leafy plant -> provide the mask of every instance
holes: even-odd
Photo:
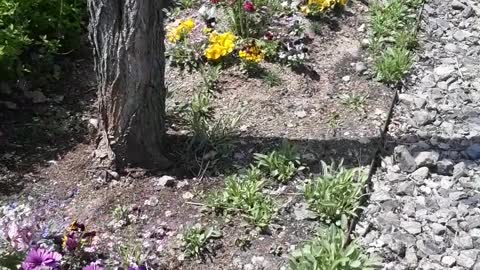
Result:
[[[120,225],[120,226],[127,225],[131,223],[130,217],[129,216],[130,212],[128,207],[119,205],[120,206],[115,207],[115,208],[112,212],[113,217],[116,223]]]
[[[345,238],[346,238],[345,234],[341,229],[334,225],[329,226],[331,227],[325,229],[317,236],[312,240],[307,243],[301,248],[294,251],[293,252],[289,260],[289,270],[367,270],[374,269],[373,263],[360,246],[354,241],[344,248]]]
[[[278,74],[273,71],[266,71],[263,76],[262,78],[270,87],[279,86],[282,84],[282,80]]]
[[[376,68],[377,77],[381,80],[390,83],[395,83],[400,81],[408,72],[412,65],[412,55],[410,50],[414,49],[417,44],[416,29],[416,10],[423,4],[424,0],[389,0],[387,1],[375,1],[372,3],[371,14],[372,33],[370,47],[373,55]]]
[[[262,154],[256,153],[255,158],[257,167],[264,171],[269,176],[273,178],[277,181],[281,183],[285,183],[289,181],[297,172],[301,171],[306,168],[300,164],[300,157],[293,145],[283,144],[279,151],[275,150],[267,154]]]
[[[78,0],[46,0],[28,1],[4,0],[0,2],[0,72],[5,75],[16,74],[22,64],[21,57],[23,53],[27,48],[36,47],[39,54],[44,56],[57,51],[61,48],[67,50],[77,46],[82,28],[82,21],[86,12],[86,1]]]
[[[411,53],[408,49],[400,47],[394,47],[393,49],[389,48],[381,57],[377,59],[376,64],[376,69],[378,78],[383,81],[388,82],[397,82],[401,80],[411,68],[413,62]]]
[[[222,193],[213,193],[207,200],[207,205],[217,212],[224,213],[239,213],[249,222],[262,229],[266,228],[270,224],[274,211],[274,204],[272,199],[261,192],[264,183],[261,179],[261,173],[256,168],[252,167],[245,174],[240,176],[236,175],[231,175],[226,178],[226,187]]]
[[[184,9],[190,9],[194,7],[195,4],[196,6],[197,1],[195,0],[180,0],[179,2],[180,6]]]
[[[199,67],[201,78],[202,76],[202,82],[203,86],[208,92],[212,93],[216,88],[218,81],[220,77],[221,69],[221,65],[207,65]]]
[[[362,195],[362,191],[367,179],[366,175],[357,169],[345,169],[341,163],[337,166],[333,163],[329,166],[322,160],[322,174],[304,186],[304,195],[309,205],[310,209],[317,213],[320,218],[326,220],[327,222],[338,221],[344,216],[350,217],[355,215],[355,211],[360,207],[359,202]]]
[[[342,104],[350,108],[351,109],[364,112],[364,108],[368,97],[368,95],[363,95],[354,93],[350,93],[341,96],[341,100]]]
[[[182,245],[187,256],[192,257],[201,257],[206,252],[212,253],[213,251],[209,249],[208,245],[211,240],[222,237],[222,233],[217,229],[212,227],[204,228],[198,225],[189,229],[183,234],[182,241]]]
[[[213,114],[213,108],[211,104],[212,94],[205,90],[195,94],[189,107],[187,113],[187,118],[188,124],[192,132],[192,136],[186,148],[186,156],[200,164],[205,160],[211,160],[215,163],[218,158],[229,154],[233,146],[234,137],[237,133],[236,128],[242,115],[236,115],[230,116],[226,115],[215,118]]]

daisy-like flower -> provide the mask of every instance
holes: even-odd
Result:
[[[40,248],[38,249],[34,249],[29,252],[21,266],[23,270],[41,270],[48,269],[55,270],[60,269],[60,266],[62,257],[59,253]]]
[[[82,270],[104,270],[105,268],[100,265],[97,263],[96,263],[93,262],[88,265],[82,268]]]

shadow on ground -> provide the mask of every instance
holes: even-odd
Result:
[[[0,195],[8,195],[20,192],[26,183],[33,180],[30,176],[36,172],[38,168],[46,165],[53,160],[59,160],[74,147],[80,143],[88,141],[87,121],[95,101],[96,94],[94,80],[93,65],[89,48],[84,48],[65,58],[59,60],[58,64],[64,77],[60,80],[56,81],[49,78],[26,78],[19,82],[3,82],[3,86],[10,90],[10,94],[0,93],[0,101],[6,101],[16,104],[16,109],[9,109],[0,105]],[[40,91],[48,99],[35,103],[24,92]]]

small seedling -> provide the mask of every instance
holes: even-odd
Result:
[[[330,129],[335,130],[339,127],[340,123],[340,114],[336,113],[338,112],[335,112],[331,113],[327,121],[327,123],[330,128]]]
[[[289,270],[323,270],[327,269],[346,270],[368,270],[375,269],[373,262],[365,253],[363,249],[354,241],[347,246],[343,247],[346,238],[345,234],[341,229],[334,225],[329,226],[331,227],[325,229],[312,240],[308,242],[300,249],[294,251],[289,260]]]
[[[204,228],[198,225],[187,230],[182,236],[182,245],[184,249],[186,256],[191,257],[202,257],[206,253],[213,253],[213,250],[209,249],[208,245],[213,239],[217,239],[222,237],[222,233],[217,229],[212,227]]]
[[[268,176],[281,183],[287,183],[297,173],[305,169],[305,167],[301,165],[300,157],[295,148],[291,145],[287,144],[283,144],[281,149],[273,151],[267,154],[262,154],[256,153],[255,158],[257,167],[264,171]]]
[[[130,214],[129,208],[125,206],[120,205],[116,207],[115,208],[112,212],[112,213],[116,227],[121,227],[127,225],[131,223]]]
[[[358,169],[345,169],[341,163],[337,166],[333,163],[329,166],[322,160],[322,174],[310,182],[305,185],[304,194],[310,209],[317,213],[319,217],[328,222],[337,222],[344,216],[350,217],[355,216],[355,212],[359,206],[362,190],[366,182],[367,176]]]
[[[348,107],[353,110],[363,112],[365,111],[365,106],[368,96],[369,95],[363,95],[354,93],[351,93],[340,96],[342,104]]]

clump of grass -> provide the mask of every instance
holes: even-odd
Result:
[[[263,80],[271,87],[279,86],[282,84],[282,80],[276,72],[272,71],[265,71],[262,77]]]
[[[413,61],[411,52],[407,49],[403,47],[394,47],[389,49],[379,57],[377,58],[376,65],[377,77],[381,80],[385,82],[398,82],[407,74],[411,67]]]
[[[252,167],[243,175],[231,175],[226,178],[226,186],[223,192],[212,194],[207,200],[207,206],[217,212],[231,214],[241,214],[248,222],[261,229],[265,229],[269,225],[275,210],[274,209],[274,203],[272,199],[261,191],[264,184],[261,173],[258,169]]]
[[[284,143],[280,149],[272,151],[267,154],[255,154],[256,166],[261,170],[269,177],[271,177],[278,182],[282,183],[286,183],[292,179],[295,174],[305,169],[305,167],[301,165],[300,156],[294,146]]]
[[[358,169],[345,169],[341,163],[337,166],[334,163],[329,166],[322,160],[322,174],[304,186],[304,195],[308,203],[311,210],[317,213],[320,218],[328,223],[341,221],[342,217],[351,217],[355,215],[355,212],[360,205],[360,199],[362,195],[362,190],[366,182],[367,176]]]
[[[208,245],[213,239],[217,239],[223,236],[222,235],[221,231],[216,228],[212,227],[205,228],[199,225],[197,225],[188,229],[182,236],[182,246],[187,257],[202,257],[206,253],[213,253],[213,250],[210,249]]]
[[[334,225],[332,225],[324,230],[312,240],[308,242],[300,249],[294,251],[289,260],[289,266],[290,270],[325,270],[329,269],[342,270],[367,270],[374,269],[373,263],[360,246],[355,242],[350,243],[347,247],[343,247],[346,237],[343,230]]]
[[[417,45],[416,28],[416,10],[423,4],[424,0],[388,0],[386,1],[376,1],[372,4],[371,13],[372,38],[371,43],[371,51],[375,61],[377,78],[388,83],[396,83],[401,81],[411,68],[413,60],[413,56],[411,52]]]
[[[237,133],[237,127],[242,115],[227,115],[216,118],[214,116],[214,111],[211,102],[213,94],[209,90],[200,91],[194,95],[186,113],[187,123],[192,133],[192,135],[185,151],[185,155],[189,161],[196,162],[190,166],[195,167],[207,160],[208,160],[210,165],[214,164],[220,159],[228,155],[232,150],[234,142],[234,138]]]
[[[341,96],[341,100],[342,104],[348,107],[353,110],[364,112],[365,110],[365,106],[368,96],[369,95],[363,95],[354,93],[350,93]]]

